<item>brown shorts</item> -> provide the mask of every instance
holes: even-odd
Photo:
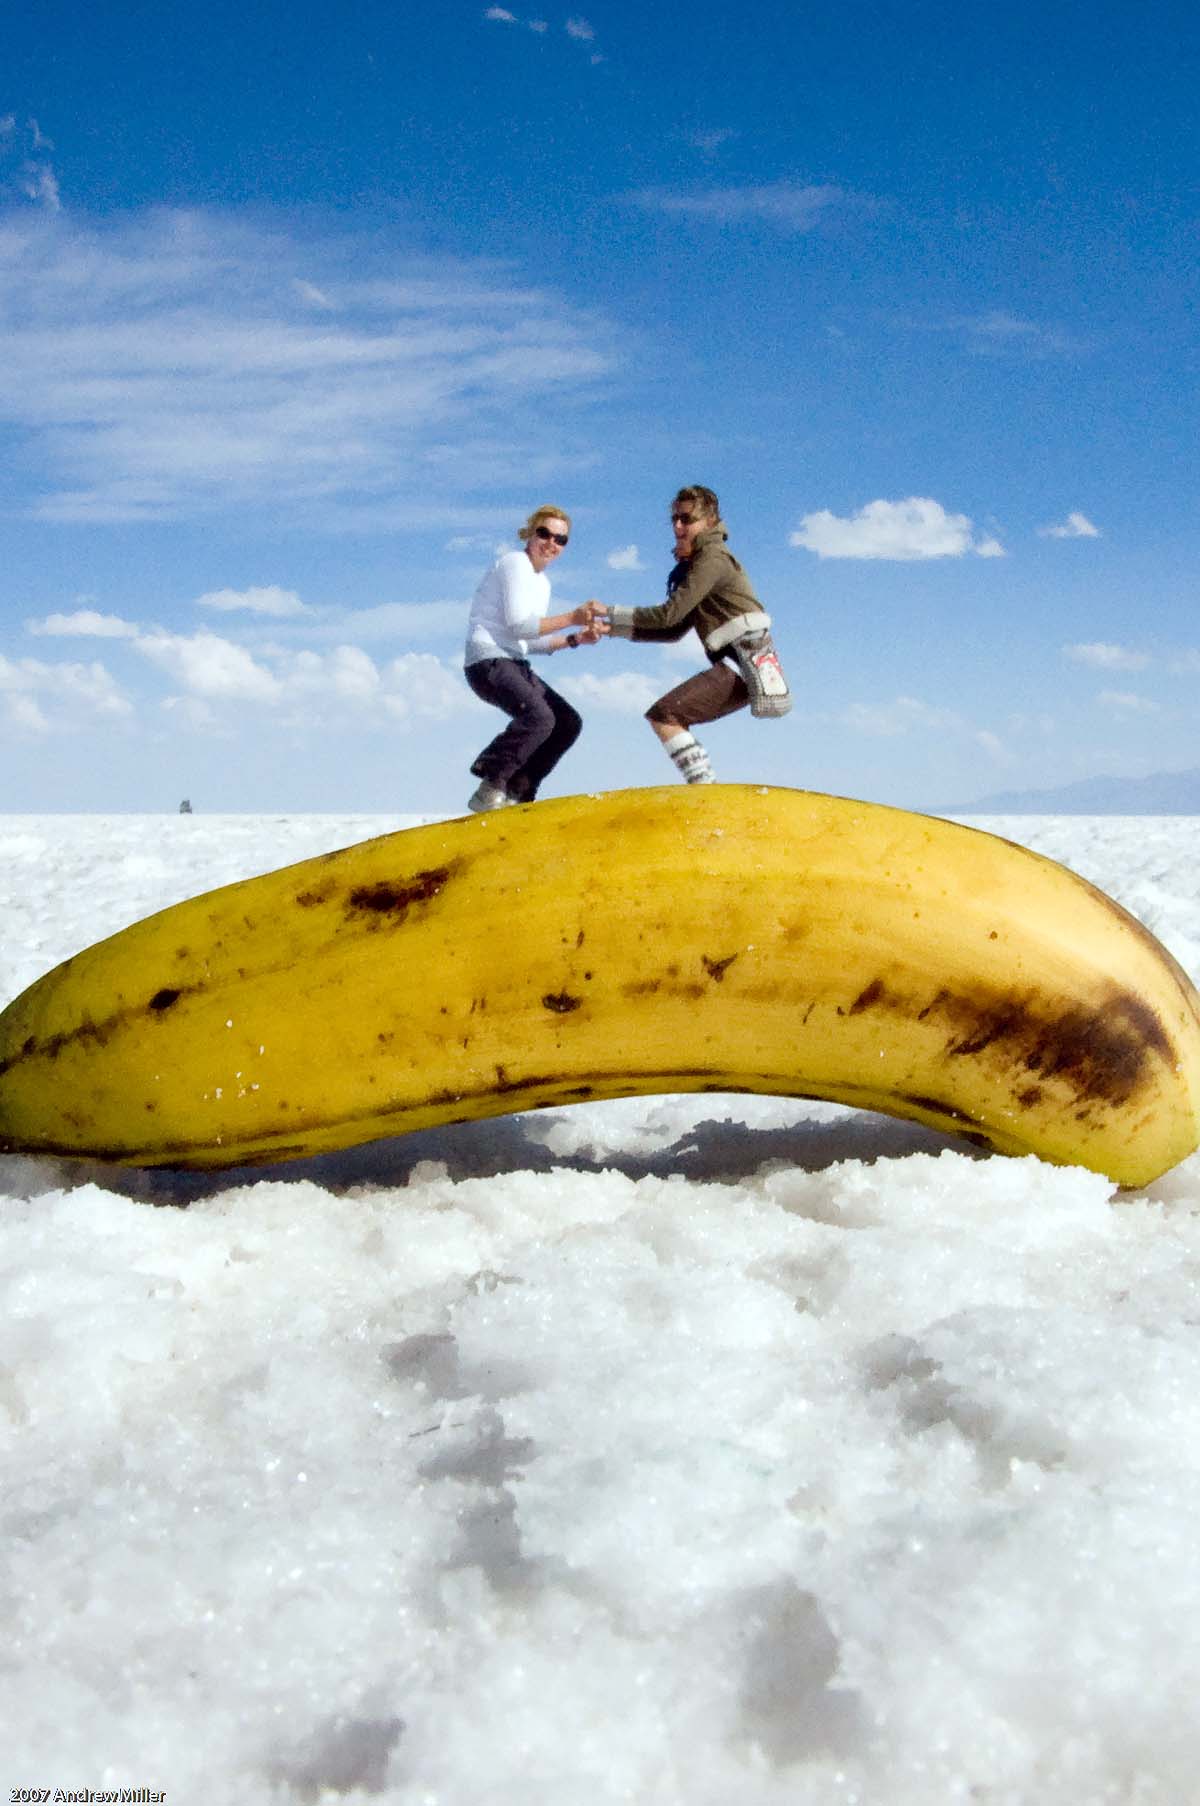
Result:
[[[656,723],[675,722],[687,728],[723,717],[746,706],[749,700],[747,687],[739,672],[728,664],[720,662],[697,674],[660,698],[646,712],[646,719]]]

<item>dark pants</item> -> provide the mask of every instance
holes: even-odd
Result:
[[[749,700],[749,694],[744,680],[736,670],[722,660],[692,677],[656,701],[645,714],[650,722],[677,722],[681,728],[688,728],[721,718],[746,706]]]
[[[465,667],[466,680],[475,694],[483,701],[501,709],[512,718],[509,725],[477,756],[470,769],[474,776],[497,785],[518,801],[532,801],[542,782],[577,738],[583,724],[577,711],[534,673],[528,662],[504,657],[471,663]]]

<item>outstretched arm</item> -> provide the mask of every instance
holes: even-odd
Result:
[[[608,635],[609,629],[600,604],[590,602],[560,617],[549,617],[543,626],[553,619],[559,626],[571,626],[574,630],[567,632],[549,631],[530,644],[529,651],[549,653],[562,649],[594,644]]]
[[[569,611],[558,615],[545,617],[539,622],[539,635],[553,634],[564,628],[589,628],[599,617],[598,612],[603,607],[599,603],[590,600]]]
[[[687,569],[664,603],[657,606],[640,608],[615,606],[608,612],[611,632],[621,638],[678,640],[689,631],[696,608],[720,581],[729,569],[728,555],[719,547],[712,545],[702,548],[691,560]]]

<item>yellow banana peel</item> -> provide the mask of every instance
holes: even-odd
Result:
[[[942,819],[799,790],[718,785],[622,791],[552,801],[401,831],[210,892],[140,921],[46,973],[0,1015],[0,1148],[140,1165],[215,1168],[296,1158],[432,1125],[590,1099],[685,1091],[750,1091],[827,1099],[917,1120],[998,1151],[1087,1166],[1128,1187],[1145,1184],[1192,1152],[1200,1138],[1200,999],[1185,973],[1138,920],[1068,869],[1013,842]]]

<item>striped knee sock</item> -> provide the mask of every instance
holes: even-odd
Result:
[[[706,750],[689,731],[684,730],[662,743],[686,783],[715,783],[715,776]]]

